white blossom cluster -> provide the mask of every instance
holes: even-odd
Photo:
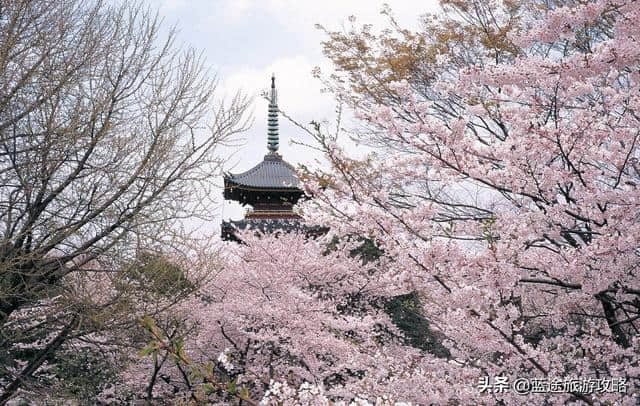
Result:
[[[344,401],[332,402],[324,393],[322,387],[307,382],[303,382],[298,389],[292,387],[285,382],[277,382],[272,380],[268,389],[260,403],[262,405],[303,406],[301,405],[334,406],[411,406],[411,403],[401,402],[394,402],[386,397],[378,397],[372,401],[363,397],[357,396],[351,401]]]
[[[234,365],[231,361],[230,349],[226,348],[225,350],[220,353],[217,359],[217,361],[221,363],[227,371],[231,371],[234,369]]]

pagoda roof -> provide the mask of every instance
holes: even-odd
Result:
[[[224,178],[226,186],[230,183],[237,187],[250,189],[281,190],[300,190],[300,181],[294,167],[290,164],[283,160],[281,156],[274,152],[266,154],[263,161],[247,171],[239,174],[233,174],[229,173],[225,174]]]

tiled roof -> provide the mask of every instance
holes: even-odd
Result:
[[[226,240],[234,240],[239,241],[235,235],[235,231],[252,230],[267,234],[277,232],[296,232],[303,233],[310,237],[324,235],[329,229],[326,227],[305,225],[304,222],[294,219],[245,219],[236,221],[222,221],[222,238]]]
[[[265,156],[263,161],[251,169],[243,173],[237,174],[225,174],[225,180],[242,186],[259,188],[280,189],[299,189],[300,182],[293,166],[283,160],[279,154],[271,153]]]

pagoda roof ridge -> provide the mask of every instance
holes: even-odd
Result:
[[[300,181],[295,169],[292,165],[282,159],[279,154],[272,152],[266,155],[262,161],[252,168],[244,172],[238,174],[226,173],[224,177],[226,182],[229,182],[239,186],[254,188],[281,189],[299,189],[300,185]]]

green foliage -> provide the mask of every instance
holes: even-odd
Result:
[[[118,384],[118,378],[119,366],[117,362],[114,363],[114,355],[87,348],[70,348],[57,354],[55,366],[52,370],[57,382],[57,390],[60,395],[65,394],[74,399],[82,399],[84,404],[88,405],[98,403],[97,398],[99,394],[110,386]]]
[[[442,345],[441,338],[434,332],[430,328],[429,321],[419,312],[422,306],[416,293],[411,293],[404,295],[397,296],[385,302],[385,311],[391,318],[393,322],[405,335],[405,342],[409,345],[427,352],[439,357],[450,357],[449,351]]]
[[[371,239],[367,238],[361,239],[362,243],[358,248],[352,251],[352,255],[357,255],[363,262],[365,264],[372,262],[379,258],[384,253]]]
[[[374,261],[383,255],[383,251],[375,245],[375,242],[369,238],[353,235],[346,236],[347,241],[352,240],[358,241],[362,244],[349,253],[354,257],[358,257],[366,264]],[[328,243],[326,247],[325,255],[336,250],[341,239],[335,235]]]
[[[489,246],[493,248],[498,238],[494,230],[495,226],[495,218],[488,218],[481,221],[481,225],[483,237],[487,242]]]
[[[212,363],[198,363],[189,358],[184,349],[185,342],[183,337],[170,337],[163,333],[153,318],[146,316],[140,320],[142,327],[151,335],[151,341],[141,353],[142,356],[151,356],[156,357],[159,351],[165,351],[174,359],[175,363],[189,371],[189,382],[197,388],[187,405],[198,405],[211,404],[209,396],[216,394],[221,395],[229,400],[234,399],[241,404],[257,405],[258,403],[251,399],[248,388],[242,385],[238,385],[236,379],[229,376],[226,370],[218,367]]]
[[[120,289],[125,289],[133,287],[140,290],[151,294],[168,297],[180,296],[193,292],[197,287],[187,278],[183,269],[169,260],[161,256],[149,253],[142,253],[137,259],[123,269],[119,285]]]
[[[401,330],[404,335],[404,339],[406,344],[435,355],[439,357],[450,357],[449,351],[442,344],[442,338],[430,328],[429,322],[420,312],[422,305],[419,298],[415,292],[387,299],[383,299],[383,306],[384,310],[389,316],[396,327]],[[360,258],[364,264],[372,263],[385,253],[376,245],[374,241],[368,238],[359,238],[361,245],[350,253]],[[335,237],[328,249],[333,250],[339,241]]]

